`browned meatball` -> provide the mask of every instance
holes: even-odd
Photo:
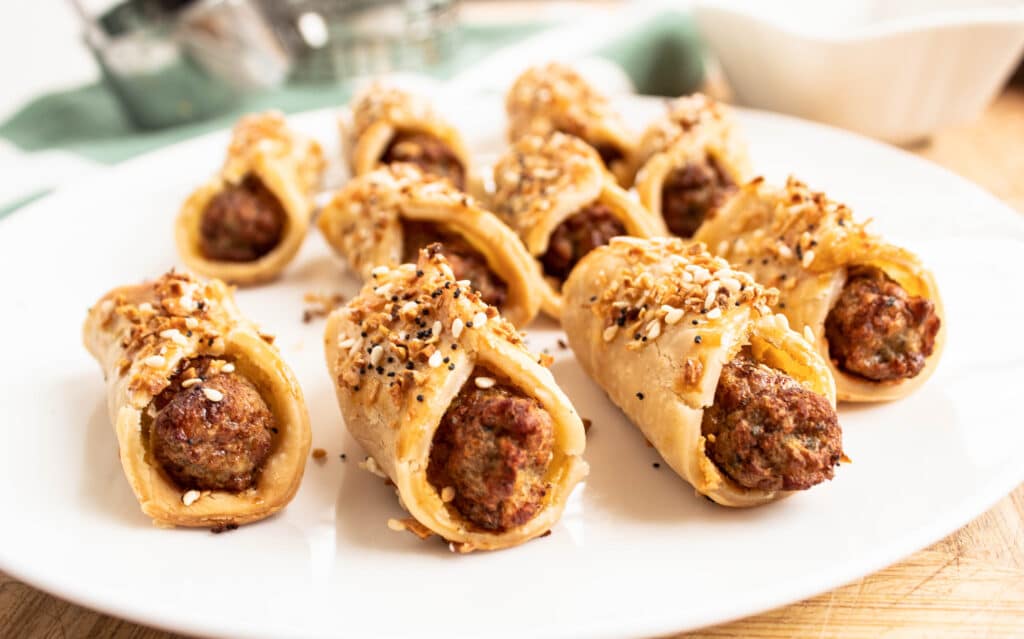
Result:
[[[835,305],[827,317],[825,326],[830,355],[840,370],[874,381],[886,381],[913,378],[924,368],[927,357],[932,354],[940,322],[932,302],[921,297],[909,295],[902,287],[876,268],[860,268],[851,273]]]
[[[277,198],[257,177],[249,175],[239,185],[229,186],[215,196],[203,212],[200,223],[201,252],[208,258],[221,261],[244,262],[255,260],[267,254],[277,246],[282,236],[286,217],[282,206]]]
[[[501,531],[521,525],[535,516],[541,508],[548,489],[545,476],[553,448],[553,426],[551,417],[536,400],[524,396],[514,389],[497,386],[483,390],[470,380],[446,412],[433,439],[427,474],[431,484],[441,493],[447,486],[455,490],[453,505],[462,516],[484,530]]]
[[[485,302],[500,308],[507,300],[507,284],[490,267],[483,256],[462,237],[444,230],[433,224],[407,221],[404,225],[404,262],[416,262],[418,250],[438,241],[443,245],[442,252],[451,266],[456,279],[461,280],[469,280]]]
[[[448,146],[434,136],[420,132],[399,134],[391,141],[382,158],[383,163],[405,162],[414,164],[427,173],[448,179],[457,188],[462,190],[465,186],[464,167]]]
[[[152,453],[163,468],[182,488],[239,491],[251,487],[261,466],[270,452],[274,422],[272,414],[256,388],[247,380],[235,374],[217,374],[198,385],[177,389],[167,400],[151,427],[150,440]]]
[[[706,163],[690,163],[674,170],[667,176],[662,191],[662,214],[670,233],[686,238],[692,237],[703,222],[709,212],[723,203],[726,198],[735,190],[735,185],[729,176],[713,157],[709,157]]]
[[[841,433],[836,413],[825,397],[812,392],[787,375],[739,356],[724,367],[715,394],[714,404],[705,410],[702,425],[702,434],[707,438],[706,453],[723,472],[743,487],[767,490],[803,490],[833,477],[833,469],[842,456]]]
[[[593,203],[582,209],[565,220],[555,229],[550,238],[548,249],[541,258],[545,273],[554,277],[560,281],[564,281],[578,261],[593,249],[606,245],[612,237],[626,235],[626,228],[607,206],[600,203]]]

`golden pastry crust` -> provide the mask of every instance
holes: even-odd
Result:
[[[403,221],[432,222],[462,237],[483,256],[491,270],[506,282],[509,294],[501,312],[517,326],[523,326],[535,317],[540,308],[542,281],[538,267],[517,236],[494,215],[481,207],[475,199],[458,190],[447,180],[426,174],[411,164],[396,164],[381,168],[353,180],[340,190],[323,210],[318,220],[318,227],[330,245],[365,280],[369,280],[377,266],[397,266],[405,255]]]
[[[421,251],[418,263],[376,270],[376,275],[346,307],[331,313],[325,331],[325,355],[346,427],[374,461],[373,465],[395,484],[401,503],[418,523],[451,543],[452,550],[497,549],[517,545],[545,533],[556,523],[571,491],[588,470],[581,456],[586,442],[581,420],[546,368],[526,349],[517,330],[492,307],[483,303],[468,287],[455,281],[447,261],[435,250],[431,250]],[[445,501],[426,477],[432,438],[445,411],[478,365],[487,368],[538,401],[553,419],[555,446],[547,477],[549,487],[542,510],[525,524],[498,533],[476,529]],[[414,524],[393,527],[417,530]]]
[[[123,470],[144,513],[157,525],[200,527],[243,524],[266,518],[283,508],[294,496],[302,477],[311,440],[309,421],[300,387],[268,337],[241,315],[226,284],[218,280],[205,281],[188,274],[172,271],[158,278],[138,285],[119,287],[106,294],[90,309],[83,328],[84,345],[102,366],[107,384],[108,412],[116,433]],[[183,490],[161,470],[153,457],[145,435],[153,420],[147,410],[154,398],[167,388],[182,364],[199,357],[213,357],[233,364],[237,373],[253,383],[273,414],[277,428],[270,452],[253,487],[241,492]]]
[[[770,311],[778,292],[760,287],[748,274],[731,268],[725,260],[712,257],[701,244],[689,244],[677,238],[642,239],[621,237],[585,256],[566,282],[562,325],[579,363],[642,432],[673,469],[700,493],[722,505],[738,507],[753,506],[779,499],[789,493],[743,488],[721,472],[706,454],[701,427],[704,409],[712,404],[722,367],[747,345],[754,359],[785,372],[835,405],[834,383],[826,363],[801,336],[788,328],[785,318]]]
[[[891,400],[906,396],[925,382],[938,365],[945,339],[946,323],[939,291],[934,277],[913,253],[888,243],[855,220],[851,210],[791,177],[783,188],[772,187],[759,177],[748,183],[708,221],[700,229],[694,239],[706,243],[714,253],[749,271],[763,284],[778,287],[780,294],[776,310],[787,317],[791,326],[811,338],[817,350],[831,366],[840,400],[865,402]],[[887,382],[875,382],[846,374],[831,363],[825,331],[825,320],[843,288],[849,268],[862,265],[876,267],[914,296],[921,296],[931,301],[941,322],[933,350],[923,370],[914,378]]]
[[[666,234],[663,223],[633,200],[604,170],[596,151],[578,138],[558,132],[546,136],[528,135],[521,138],[499,159],[494,168],[495,191],[491,199],[492,207],[496,214],[518,234],[531,255],[538,257],[547,252],[551,235],[560,224],[587,205],[597,203],[605,205],[633,237],[652,237]],[[562,303],[559,283],[545,277],[543,311],[556,318],[560,315]]]
[[[529,68],[516,79],[506,97],[506,111],[509,121],[508,136],[511,143],[526,135],[546,136],[556,131],[575,135],[594,147],[614,149],[619,156],[607,167],[623,187],[632,183],[630,158],[633,154],[633,137],[618,114],[611,106],[607,98],[592,87],[572,68],[557,62]]]
[[[224,164],[218,174],[191,194],[184,204],[175,225],[175,238],[179,254],[187,267],[202,275],[241,285],[257,284],[275,278],[296,255],[305,237],[314,208],[312,197],[319,183],[325,164],[322,150],[318,143],[289,129],[282,114],[271,111],[242,117],[235,127]],[[258,259],[247,262],[224,261],[208,258],[201,249],[201,223],[203,214],[212,200],[227,187],[241,184],[248,175],[255,176],[279,201],[286,215],[282,236],[276,247]]]
[[[667,178],[674,170],[692,163],[704,163],[710,156],[735,184],[742,184],[750,178],[750,163],[745,143],[739,135],[734,118],[728,107],[700,93],[678,98],[669,103],[666,113],[651,123],[643,134],[631,160],[632,171],[636,174],[635,187],[643,205],[658,216],[662,215],[662,192]]]
[[[457,129],[442,118],[424,98],[399,88],[379,83],[372,83],[352,100],[350,113],[339,122],[344,153],[354,176],[363,175],[380,167],[382,158],[393,139],[400,133],[425,133],[441,141],[461,163],[468,182],[470,178],[470,156],[463,140]]]

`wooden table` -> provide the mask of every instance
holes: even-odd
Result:
[[[685,638],[788,639],[798,637],[865,639],[935,638],[939,639],[1024,638],[1024,485],[968,526],[900,563],[824,595],[737,622],[679,636]],[[943,131],[928,146],[915,152],[969,178],[1024,214],[1024,138],[1024,88],[1005,91],[977,123]],[[165,639],[174,635],[125,622],[62,601],[0,573],[0,637],[50,638],[99,637],[118,639]]]

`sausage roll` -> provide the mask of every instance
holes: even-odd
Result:
[[[621,237],[585,256],[566,282],[562,322],[570,345],[583,368],[628,416],[676,473],[693,485],[697,492],[724,506],[746,507],[765,503],[831,478],[842,456],[841,433],[836,417],[834,383],[826,363],[800,335],[788,328],[785,318],[770,311],[776,292],[764,289],[745,273],[731,269],[725,260],[712,257],[701,244],[688,244],[677,238],[638,239]]]
[[[458,189],[465,189],[469,173],[470,161],[469,154],[458,131],[439,116],[424,98],[397,88],[374,82],[353,100],[349,117],[341,121],[343,146],[353,175],[363,175],[385,164],[404,162],[415,164],[425,172],[449,179]]]
[[[185,202],[176,223],[176,240],[179,253],[187,266],[200,274],[243,285],[263,282],[276,277],[297,253],[306,234],[314,207],[312,196],[319,183],[324,167],[323,153],[318,143],[289,129],[281,113],[267,112],[243,117],[235,128],[224,165],[217,176],[194,192]]]
[[[266,518],[283,508],[294,496],[302,477],[310,443],[310,427],[303,396],[295,378],[267,337],[240,314],[229,288],[219,280],[204,281],[185,273],[171,271],[159,278],[138,285],[116,288],[102,297],[89,311],[83,330],[84,343],[104,371],[107,387],[108,411],[116,433],[123,470],[143,512],[160,526],[219,526],[243,524]]]
[[[595,89],[573,69],[559,62],[529,68],[516,79],[506,97],[506,110],[509,122],[509,141],[513,143],[521,137],[529,134],[545,136],[557,131],[577,136],[595,148],[604,164],[622,186],[628,186],[632,181],[630,159],[633,153],[633,137],[617,112],[613,110],[607,98]]]
[[[457,277],[436,243],[419,253],[418,262],[380,270],[356,298],[328,318],[325,334],[326,365],[335,384],[339,406],[347,428],[369,455],[368,466],[385,474],[396,486],[400,502],[414,519],[388,522],[391,529],[408,529],[424,537],[433,532],[451,543],[451,550],[498,549],[516,545],[545,533],[556,523],[574,486],[588,471],[581,457],[585,443],[583,423],[546,368],[526,349],[517,330]]]
[[[425,173],[412,164],[397,163],[355,178],[339,191],[321,213],[317,224],[328,242],[365,281],[370,279],[376,267],[415,261],[419,248],[440,241],[457,279],[469,281],[486,303],[494,305],[517,326],[523,326],[535,317],[540,308],[542,281],[537,266],[516,235],[494,215],[480,207],[474,199],[458,190],[447,180]]]
[[[670,232],[684,238],[692,237],[708,213],[719,206],[749,178],[749,162],[746,147],[736,132],[736,126],[728,108],[701,94],[678,98],[670,103],[667,112],[651,124],[643,135],[633,159],[634,166],[637,171],[635,187],[644,206],[662,218]]]
[[[935,279],[914,254],[886,242],[855,221],[850,209],[790,178],[784,188],[771,187],[759,178],[744,186],[695,236],[719,255],[752,273],[762,284],[778,287],[780,294],[776,310],[786,316],[794,329],[802,331],[831,365],[840,401],[882,401],[904,397],[922,384],[936,369],[944,340],[943,309]]]
[[[519,235],[530,254],[536,258],[545,276],[543,310],[557,319],[561,310],[561,286],[578,261],[591,250],[608,242],[611,237],[622,235],[649,237],[665,234],[662,223],[636,202],[604,171],[597,153],[578,138],[556,132],[547,137],[529,135],[521,138],[498,161],[494,169],[495,192],[492,197],[492,209]]]

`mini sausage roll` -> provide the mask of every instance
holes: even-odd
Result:
[[[240,314],[229,288],[219,280],[204,281],[188,274],[172,271],[154,280],[111,290],[90,309],[83,328],[84,344],[103,369],[107,386],[108,411],[116,433],[122,467],[143,512],[159,526],[218,526],[243,524],[263,519],[282,509],[294,496],[302,477],[310,443],[310,425],[300,387],[269,338]]]
[[[637,171],[635,187],[644,206],[664,220],[669,232],[684,238],[692,237],[706,216],[732,195],[749,177],[749,160],[745,144],[737,133],[732,114],[727,107],[701,94],[677,98],[669,104],[667,112],[651,124],[643,135],[633,158],[633,165]]]
[[[355,178],[339,191],[321,213],[317,225],[328,242],[364,280],[370,280],[377,266],[391,266],[414,261],[420,249],[434,242],[443,242],[445,253],[458,280],[468,280],[486,302],[495,306],[517,326],[523,326],[535,317],[540,309],[542,281],[537,266],[516,235],[494,215],[480,207],[473,198],[456,189],[449,181],[425,173],[412,164],[397,163]]]
[[[363,175],[381,166],[397,162],[416,163],[424,172],[447,178],[459,189],[465,189],[470,170],[469,153],[458,131],[438,115],[424,98],[394,87],[373,83],[353,100],[350,116],[341,120],[343,148],[353,175]]]
[[[713,501],[726,506],[743,507],[771,502],[794,490],[805,489],[833,476],[833,469],[842,457],[841,434],[836,415],[834,384],[826,363],[800,335],[788,328],[784,317],[770,312],[776,291],[764,289],[745,273],[731,269],[725,260],[712,257],[702,245],[685,243],[677,238],[642,239],[621,237],[585,256],[566,282],[562,322],[570,345],[583,368],[628,416],[676,473]]]
[[[562,284],[576,263],[589,251],[608,242],[611,237],[622,235],[649,237],[666,234],[662,223],[636,202],[604,171],[598,153],[578,138],[556,132],[545,138],[533,135],[523,136],[498,161],[494,168],[495,191],[492,197],[492,209],[519,235],[530,254],[535,257],[545,276],[543,310],[554,318],[560,317]]]
[[[203,275],[242,285],[259,283],[275,278],[294,257],[304,240],[314,208],[312,196],[319,183],[324,167],[323,153],[318,143],[289,129],[283,116],[275,111],[241,117],[235,128],[225,162],[218,175],[191,194],[184,204],[176,223],[176,242],[180,256],[189,268]]]
[[[934,277],[913,253],[888,243],[855,221],[850,209],[814,191],[791,177],[784,188],[772,187],[759,178],[745,185],[715,216],[704,224],[695,238],[737,266],[748,270],[762,283],[780,289],[777,311],[785,315],[793,328],[803,332],[832,367],[840,400],[866,402],[903,398],[924,383],[937,367],[945,338],[942,303]]]
[[[508,139],[513,143],[521,137],[531,134],[545,136],[557,131],[577,136],[596,149],[604,165],[616,178],[622,186],[628,187],[632,180],[630,160],[633,153],[633,135],[626,127],[619,114],[613,110],[607,98],[596,90],[572,68],[558,62],[529,68],[516,79],[506,97],[506,110],[509,122]]]
[[[452,550],[498,549],[517,545],[547,532],[558,520],[572,489],[588,472],[581,456],[586,442],[582,422],[548,370],[527,350],[515,328],[455,277],[436,244],[420,252],[418,262],[380,271],[355,299],[329,317],[325,332],[326,360],[346,427],[369,455],[368,466],[383,473],[396,485],[400,502],[414,519],[387,522],[392,529],[408,529],[423,537],[436,534],[449,542]]]

